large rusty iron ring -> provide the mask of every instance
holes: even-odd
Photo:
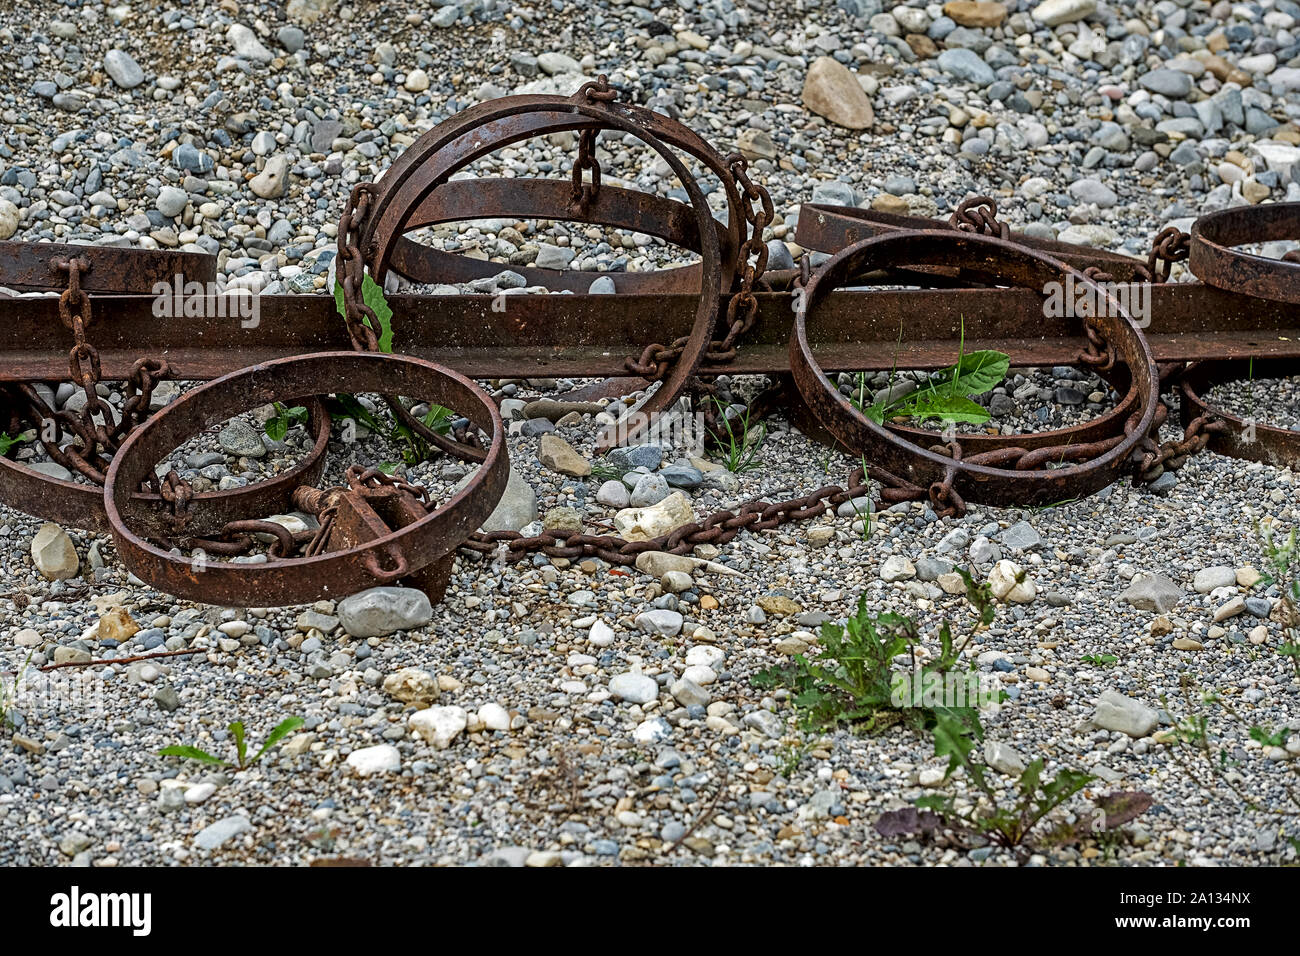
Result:
[[[20,290],[49,291],[60,282],[61,274],[56,264],[74,257],[86,264],[79,283],[83,293],[116,294],[152,294],[160,283],[171,291],[178,276],[185,283],[214,283],[217,258],[204,254],[85,244],[2,242],[0,246],[0,285]],[[212,530],[249,511],[269,513],[277,503],[283,504],[297,485],[314,483],[323,472],[331,422],[322,404],[314,398],[307,402],[309,434],[313,436],[312,448],[294,467],[272,479],[248,487],[196,494],[193,500],[193,520],[195,529]],[[103,507],[102,488],[57,478],[33,470],[5,456],[0,456],[0,499],[29,514],[101,534],[111,530]],[[20,383],[12,387],[27,395],[31,408],[44,406],[29,385]],[[157,493],[137,492],[142,501],[161,502]],[[9,409],[8,419],[22,420],[16,409]]]
[[[360,245],[371,276],[382,284],[407,230],[435,217],[438,200],[430,198],[460,169],[506,145],[548,133],[610,129],[633,134],[656,152],[668,165],[687,193],[693,213],[696,251],[700,256],[699,273],[700,297],[692,329],[679,358],[640,410],[648,417],[672,406],[691,383],[709,346],[718,320],[721,294],[735,279],[731,254],[724,257],[718,226],[698,182],[670,146],[680,148],[720,173],[733,211],[725,234],[728,253],[739,248],[744,218],[736,213],[742,200],[719,157],[699,136],[670,118],[629,104],[588,99],[582,89],[572,97],[516,96],[486,102],[461,112],[425,134],[396,160],[376,186],[376,194],[361,228]],[[647,194],[643,209],[658,210],[662,201]],[[556,210],[556,218],[575,218],[562,208]],[[625,202],[631,193],[621,191],[612,195]],[[404,261],[418,254],[404,246]],[[600,205],[604,187],[594,196],[593,205]],[[548,198],[544,187],[533,198],[539,200]],[[691,276],[672,276],[676,284]],[[551,192],[551,200],[564,194]]]
[[[298,604],[326,597],[341,597],[372,586],[389,584],[448,555],[474,532],[494,509],[505,488],[509,473],[502,421],[494,402],[470,380],[437,364],[414,358],[380,353],[330,352],[277,360],[234,372],[186,393],[131,434],[115,456],[104,489],[105,508],[123,565],[155,588],[182,598],[243,607],[254,594],[259,603]],[[128,493],[153,474],[155,464],[201,430],[258,405],[336,391],[389,392],[414,396],[455,409],[492,437],[485,459],[471,482],[442,505],[414,523],[361,546],[301,558],[271,559],[262,564],[207,563],[199,571],[191,560],[158,547],[148,538],[168,539],[170,515],[163,503],[143,500]]]
[[[1232,381],[1244,380],[1251,376],[1267,378],[1291,375],[1298,371],[1295,360],[1264,359],[1201,361],[1188,366],[1181,379],[1180,417],[1185,430],[1198,421],[1215,423],[1218,427],[1206,429],[1207,438],[1205,448],[1235,458],[1266,463],[1278,467],[1293,468],[1300,463],[1300,432],[1268,425],[1224,411],[1208,404],[1204,397],[1213,386]]]
[[[616,292],[640,294],[686,292],[699,289],[702,276],[700,264],[641,272],[590,272],[511,265],[475,259],[452,252],[441,251],[402,236],[391,259],[393,270],[416,282],[464,283],[497,275],[506,268],[524,277],[527,283],[584,295],[596,277],[607,277],[614,283]],[[570,185],[559,180],[482,178],[446,181],[429,195],[403,227],[407,230],[466,219],[466,210],[472,208],[477,218],[566,219]],[[604,184],[583,212],[582,223],[629,229],[659,238],[684,248],[698,249],[698,224],[688,205],[652,194]],[[718,221],[719,241],[727,241],[726,227]],[[722,281],[729,281],[732,269],[725,265]]]
[[[250,513],[269,514],[285,508],[294,489],[302,484],[314,484],[323,473],[330,434],[330,418],[319,398],[304,400],[308,413],[308,433],[312,438],[312,448],[291,468],[267,480],[243,487],[194,494],[191,528],[198,533],[213,533],[231,520]],[[55,521],[64,526],[83,529],[98,533],[109,533],[111,527],[104,509],[104,495],[102,487],[57,478],[34,471],[0,455],[0,500],[28,514]],[[140,491],[135,496],[144,504],[161,507],[162,499],[157,493]]]
[[[1300,262],[1288,258],[1276,259],[1244,252],[1234,247],[1247,244],[1281,240],[1300,240],[1300,203],[1268,203],[1259,205],[1234,207],[1207,214],[1196,219],[1191,230],[1189,266],[1194,275],[1207,284],[1230,291],[1300,305]]]
[[[793,377],[805,401],[832,434],[856,454],[861,454],[876,473],[910,486],[929,488],[931,499],[961,508],[965,499],[998,506],[1045,504],[1094,492],[1116,480],[1128,466],[1130,456],[1144,447],[1157,421],[1160,377],[1148,344],[1131,317],[1094,281],[1056,259],[1006,240],[956,231],[916,230],[863,240],[838,252],[816,272],[806,288],[803,309],[796,312],[789,354]],[[1098,301],[1107,301],[1106,315],[1087,320],[1127,366],[1140,396],[1120,435],[1098,442],[1062,448],[1004,448],[961,459],[931,451],[871,421],[840,394],[816,361],[807,333],[808,323],[827,294],[855,276],[889,266],[936,265],[963,266],[967,264],[998,275],[1004,283],[1039,290],[1072,274],[1075,284],[1088,287]],[[1061,467],[1044,467],[1056,461]]]

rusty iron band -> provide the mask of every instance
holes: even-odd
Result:
[[[393,577],[383,569],[400,567],[412,573],[446,556],[475,531],[494,509],[508,481],[509,469],[500,414],[491,399],[469,379],[433,363],[414,358],[376,353],[334,352],[282,359],[235,372],[188,392],[136,429],[121,446],[110,468],[104,490],[105,509],[121,559],[128,569],[164,592],[209,603],[244,607],[251,597],[276,604],[299,604],[326,597],[341,597],[367,587],[393,583]],[[149,538],[168,538],[171,518],[162,503],[140,499],[129,493],[152,474],[156,463],[199,431],[256,406],[334,391],[387,392],[416,397],[455,409],[492,438],[485,459],[471,482],[434,511],[400,530],[357,547],[300,558],[273,558],[262,564],[209,563],[198,571],[192,561],[154,545]]]
[[[991,505],[1044,504],[1095,492],[1125,473],[1131,453],[1136,452],[1155,426],[1159,400],[1159,374],[1149,347],[1135,323],[1106,291],[1082,273],[1053,258],[1009,241],[960,231],[918,230],[863,240],[840,251],[824,264],[807,286],[804,308],[796,312],[789,358],[794,380],[805,402],[841,443],[868,462],[909,483],[956,495],[958,504],[967,497]],[[930,451],[871,421],[840,394],[815,359],[807,331],[826,295],[855,275],[881,267],[967,263],[997,273],[1002,282],[1037,290],[1072,273],[1076,283],[1090,285],[1096,300],[1108,302],[1107,314],[1088,320],[1125,365],[1138,392],[1137,403],[1119,435],[1094,443],[1030,450],[1022,445],[959,458]],[[1014,469],[996,466],[1015,461]]]
[[[1296,361],[1254,359],[1198,362],[1188,366],[1181,379],[1181,399],[1180,416],[1185,429],[1198,419],[1220,423],[1222,427],[1211,430],[1205,447],[1215,452],[1239,459],[1262,462],[1278,467],[1293,468],[1300,464],[1300,432],[1269,425],[1230,413],[1208,404],[1204,396],[1216,385],[1253,378],[1268,378],[1295,375],[1300,366]]]
[[[1286,258],[1274,259],[1245,252],[1234,247],[1247,244],[1281,240],[1300,240],[1300,203],[1269,203],[1225,209],[1205,215],[1196,220],[1191,231],[1189,267],[1200,280],[1212,286],[1243,294],[1300,305],[1300,263]]]

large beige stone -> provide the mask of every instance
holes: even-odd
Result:
[[[0,199],[0,240],[6,240],[13,236],[17,230],[21,220],[20,212],[17,206],[9,200]]]
[[[122,606],[112,606],[105,610],[98,621],[97,630],[97,635],[100,640],[111,640],[124,643],[140,630],[139,625],[133,620],[128,612]]]
[[[591,463],[560,436],[548,433],[541,436],[538,457],[540,462],[548,468],[560,474],[577,477],[585,477],[591,473]]]
[[[696,517],[686,496],[679,491],[671,494],[656,504],[648,507],[623,509],[616,513],[613,520],[617,533],[627,541],[641,541],[650,540],[667,534],[681,526],[695,521]]]
[[[802,101],[804,106],[834,123],[850,129],[861,130],[870,128],[875,117],[870,100],[854,75],[843,65],[829,56],[823,56],[815,60],[808,69],[802,93]]]
[[[71,540],[62,528],[51,522],[45,522],[33,538],[31,544],[31,553],[34,564],[39,572],[48,580],[61,580],[75,577],[79,569],[79,559],[75,548]]]
[[[383,682],[383,688],[386,693],[402,702],[427,706],[440,698],[440,687],[435,677],[424,670],[407,667],[387,676]]]

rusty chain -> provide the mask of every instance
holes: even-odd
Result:
[[[633,566],[639,554],[650,551],[663,551],[679,555],[687,554],[698,545],[721,545],[729,542],[743,530],[757,531],[774,529],[787,523],[816,517],[845,502],[869,494],[870,488],[862,468],[858,467],[850,474],[848,486],[827,485],[807,495],[773,503],[758,499],[751,500],[734,509],[723,509],[699,521],[686,524],[665,535],[644,541],[629,541],[616,535],[591,535],[580,532],[545,531],[536,536],[525,536],[515,531],[476,532],[460,547],[464,553],[492,557],[504,546],[503,559],[512,564],[535,552],[567,559],[596,557],[615,565]]]
[[[758,301],[754,291],[761,286],[768,259],[768,250],[763,238],[764,230],[775,220],[774,206],[767,190],[750,179],[745,158],[737,152],[727,156],[725,162],[731,182],[745,201],[740,211],[748,227],[746,239],[735,250],[733,269],[739,286],[728,301],[725,336],[711,342],[703,357],[706,365],[723,366],[735,360],[737,341],[751,329],[758,313]],[[684,350],[689,337],[681,336],[670,345],[655,342],[646,346],[639,357],[628,359],[625,364],[630,372],[653,382],[666,378]]]
[[[997,219],[997,206],[995,200],[986,195],[968,197],[960,203],[949,219],[949,224],[954,228],[964,231],[1006,239],[1010,236],[1009,225]]]

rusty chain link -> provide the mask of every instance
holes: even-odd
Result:
[[[949,224],[959,230],[1006,239],[1010,237],[1009,225],[997,219],[997,206],[995,200],[985,195],[968,197],[960,203],[949,219]]]
[[[748,228],[746,237],[735,250],[733,269],[738,287],[728,300],[724,338],[712,340],[703,357],[705,365],[723,366],[735,360],[737,341],[751,329],[758,314],[758,300],[754,291],[760,287],[768,260],[768,250],[763,238],[764,230],[775,220],[774,206],[767,190],[750,179],[747,170],[747,162],[740,153],[726,156],[725,163],[732,184],[745,201],[740,211]],[[683,352],[689,336],[681,336],[670,345],[655,342],[646,346],[639,357],[627,359],[625,365],[630,372],[653,382],[665,379]]]
[[[536,536],[525,536],[516,531],[475,532],[460,548],[463,552],[492,558],[504,544],[503,559],[512,564],[535,552],[559,558],[597,557],[613,565],[633,566],[639,554],[649,551],[663,551],[679,555],[687,554],[698,545],[709,544],[717,546],[728,543],[743,530],[757,531],[773,529],[790,522],[814,518],[847,501],[869,494],[870,486],[861,466],[850,474],[848,486],[828,485],[807,495],[773,503],[758,499],[747,502],[734,509],[723,509],[699,521],[686,524],[665,535],[645,541],[629,541],[616,535],[591,535],[580,532],[545,531]]]

